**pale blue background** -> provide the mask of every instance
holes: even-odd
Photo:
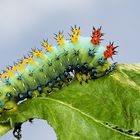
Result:
[[[49,38],[51,44],[55,44],[54,37],[53,33],[56,33],[60,30],[64,30],[65,36],[70,32],[70,26],[76,24],[81,27],[81,32],[83,36],[91,36],[91,30],[93,25],[97,27],[102,26],[105,34],[103,44],[106,45],[110,41],[114,41],[116,45],[120,46],[118,50],[119,54],[113,59],[121,63],[136,63],[140,62],[140,47],[139,43],[140,39],[140,0],[68,0],[70,1],[64,0],[0,0],[0,70],[4,69],[6,65],[11,64],[16,60],[20,58],[34,47],[40,47],[40,43],[43,39]],[[23,140],[47,140],[56,140],[56,136],[52,128],[51,128],[43,121],[34,121],[33,125],[27,123],[23,125]],[[11,132],[0,138],[0,140],[15,140]]]

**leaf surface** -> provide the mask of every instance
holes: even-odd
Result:
[[[117,68],[111,75],[105,76],[95,80],[89,80],[88,84],[83,82],[81,86],[77,81],[72,82],[70,85],[65,87],[58,91],[53,93],[48,97],[41,97],[27,100],[21,103],[18,107],[17,111],[9,114],[10,119],[7,118],[8,114],[5,114],[5,118],[9,120],[9,122],[0,124],[0,135],[2,135],[12,128],[18,123],[24,122],[31,118],[45,119],[54,129],[57,135],[58,140],[121,140],[127,140],[140,139],[133,135],[140,130],[140,68],[140,64],[120,64]],[[127,133],[128,130],[132,130],[134,134],[128,135]],[[114,129],[114,126],[124,131],[123,132],[117,129]]]

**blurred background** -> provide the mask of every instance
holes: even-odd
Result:
[[[12,65],[14,61],[21,58],[29,52],[32,48],[36,47],[41,48],[41,43],[43,40],[48,38],[51,45],[55,45],[56,41],[52,38],[54,37],[53,33],[58,33],[59,30],[64,32],[65,37],[68,38],[68,32],[70,32],[70,26],[76,25],[81,27],[81,32],[82,36],[90,36],[92,31],[92,26],[98,27],[102,26],[102,29],[105,34],[104,39],[102,42],[103,45],[107,45],[109,41],[114,41],[115,45],[119,45],[118,51],[118,55],[114,57],[114,61],[116,61],[119,63],[140,63],[140,48],[139,44],[140,36],[140,1],[138,0],[78,0],[35,0],[0,0],[0,69],[3,70],[8,65]],[[39,140],[44,140],[48,139],[51,140],[56,140],[56,136],[54,130],[48,125],[46,121],[40,120],[35,120],[33,124],[27,123],[23,124],[22,131],[23,136],[22,140],[32,140],[30,139]],[[16,140],[12,135],[12,130],[8,133],[0,138],[0,140]]]

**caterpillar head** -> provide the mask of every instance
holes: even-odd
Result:
[[[14,100],[12,99],[14,99],[13,96],[15,93],[14,94],[15,90],[9,85],[4,84],[6,83],[0,82],[1,86],[0,87],[0,114],[4,113],[5,112],[10,111],[11,113],[11,111],[16,109],[17,107],[17,106]]]

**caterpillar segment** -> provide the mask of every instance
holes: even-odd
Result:
[[[114,57],[112,56],[117,54],[116,48],[119,46],[115,46],[114,43],[110,43],[105,47],[101,45],[102,36],[104,35],[101,30],[101,27],[96,29],[94,26],[92,32],[92,37],[83,37],[79,34],[81,33],[80,27],[75,26],[71,28],[71,32],[69,40],[64,39],[63,31],[58,33],[59,34],[55,34],[55,38],[57,43],[54,47],[49,44],[48,39],[43,41],[41,44],[42,48],[40,49],[32,49],[31,52],[16,63],[14,62],[13,66],[8,66],[5,70],[0,73],[0,113],[2,114],[8,111],[14,111],[18,106],[19,101],[26,99],[40,97],[46,97],[57,89],[62,90],[60,89],[69,84],[74,80],[78,80],[81,85],[84,82],[88,83],[89,80],[92,80],[103,76],[108,75],[115,70],[117,63],[112,64],[107,60]]]

